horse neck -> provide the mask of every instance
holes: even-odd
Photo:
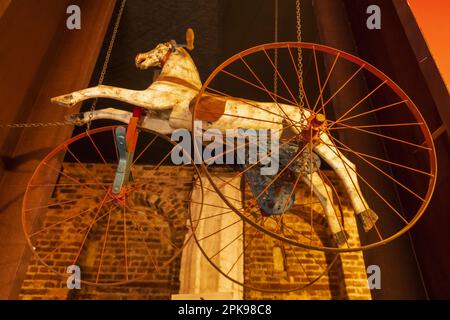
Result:
[[[176,77],[184,80],[199,88],[200,89],[202,85],[198,71],[193,61],[190,56],[183,48],[179,48],[176,52],[171,54],[169,58],[164,65],[161,71],[161,76]]]

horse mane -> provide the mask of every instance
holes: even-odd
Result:
[[[189,79],[195,82],[191,84],[195,86],[200,86],[201,88],[202,83],[197,67],[188,51],[182,47],[180,47],[176,49],[177,54],[183,59],[190,64],[189,68],[192,69],[191,71],[194,71],[194,75],[192,72],[189,73],[192,79]],[[164,66],[163,69],[161,73],[162,75],[164,72]],[[178,75],[171,75],[174,76],[180,76]],[[182,79],[185,80],[189,80],[187,79]]]

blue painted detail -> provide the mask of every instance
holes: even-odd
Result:
[[[119,160],[115,175],[112,192],[116,194],[121,192],[122,187],[125,180],[127,170],[128,156],[126,140],[126,131],[125,127],[117,127],[115,131],[117,148],[118,148]]]
[[[289,167],[289,170],[297,174],[301,173],[303,174],[307,174],[311,173],[311,159],[312,161],[312,172],[316,172],[321,165],[320,156],[319,158],[313,151],[311,155],[309,148],[305,148],[302,152],[302,154],[297,157]],[[281,168],[289,164],[289,163],[295,156],[299,149],[298,145],[290,144],[285,144],[279,151],[279,163]]]
[[[295,202],[295,192],[291,192],[299,174],[305,175],[317,171],[320,166],[320,159],[315,153],[311,153],[306,149],[298,156],[280,176],[272,183],[275,176],[261,175],[261,165],[256,165],[246,171],[245,175],[248,181],[251,191],[255,198],[259,196],[270,183],[270,185],[267,189],[257,200],[259,206],[263,213],[271,215],[279,215],[289,210]],[[288,165],[298,152],[299,148],[296,144],[286,144],[279,149],[279,173]],[[247,159],[242,167],[247,168],[251,166]]]

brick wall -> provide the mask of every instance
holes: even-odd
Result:
[[[145,279],[127,285],[115,286],[90,286],[82,284],[81,290],[67,290],[66,278],[59,277],[35,259],[29,265],[27,275],[19,298],[27,299],[169,299],[172,293],[178,292],[179,257],[174,257],[177,248],[182,247],[186,230],[186,201],[192,186],[192,172],[191,168],[175,167],[161,167],[155,172],[153,166],[136,166],[133,171],[136,180],[147,180],[153,182],[142,186],[132,194],[129,205],[137,210],[131,219],[131,213],[127,213],[126,228],[127,265],[125,268],[124,222],[123,215],[113,210],[109,224],[107,244],[103,250],[108,218],[104,218],[93,226],[76,264],[80,266],[83,280],[95,283],[101,259],[101,271],[98,275],[100,284],[127,280],[125,274],[131,279],[139,278],[146,273]],[[93,190],[74,185],[68,176],[78,180],[86,179],[86,170],[102,183],[111,182],[114,176],[114,167],[100,164],[92,164],[83,169],[78,164],[64,163],[64,172],[67,176],[61,175],[59,184],[64,186],[56,188],[50,203],[65,203],[52,206],[46,211],[42,227],[54,226],[48,231],[38,234],[36,248],[50,247],[41,256],[50,255],[44,260],[48,265],[64,275],[66,266],[73,264],[83,240],[84,233],[77,232],[89,227],[89,223],[95,215],[95,211],[55,226],[56,222],[72,217],[98,204],[99,198],[92,200]],[[147,209],[158,211],[158,215],[141,214]],[[149,179],[150,174],[157,176],[157,183]],[[53,252],[62,243],[63,247]],[[102,192],[101,188],[96,188],[95,191]]]
[[[127,269],[130,279],[146,272],[151,273],[143,280],[120,286],[90,286],[82,284],[81,290],[67,290],[66,279],[59,277],[35,259],[30,263],[20,296],[21,299],[168,299],[179,290],[180,256],[173,258],[174,248],[161,239],[161,233],[171,235],[170,242],[181,247],[186,233],[187,202],[192,185],[192,168],[162,167],[156,172],[158,183],[147,184],[134,193],[131,200],[138,210],[159,210],[159,214],[163,219],[146,220],[146,215],[137,215],[133,223],[127,222],[127,244],[129,249]],[[304,284],[324,273],[318,281],[303,290],[287,293],[269,293],[244,289],[244,299],[370,299],[363,257],[361,252],[341,254],[335,259],[333,254],[306,250],[285,245],[263,234],[250,231],[255,238],[245,250],[244,277],[246,283],[252,286],[282,289]],[[66,266],[71,265],[78,252],[82,235],[78,231],[89,227],[89,220],[94,217],[93,211],[83,219],[75,218],[72,223],[59,225],[37,235],[36,248],[48,246],[52,248],[64,238],[64,247],[50,254],[46,260],[49,266],[64,274]],[[92,191],[69,185],[67,178],[62,174],[59,183],[67,185],[56,188],[50,203],[73,202],[61,205],[52,205],[43,219],[42,226],[49,226],[99,203],[96,199],[86,199],[93,195]],[[111,216],[108,241],[109,245],[103,253],[101,281],[113,280],[117,281],[124,280],[124,253],[123,216]],[[96,224],[86,241],[77,263],[82,268],[82,279],[95,282],[107,224],[105,218],[102,223]],[[72,177],[83,178],[87,171],[103,183],[112,181],[114,167],[97,164],[82,168],[78,164],[64,163],[64,172]],[[356,225],[346,197],[341,194],[344,215],[346,220],[346,230],[350,236],[350,241],[356,244],[359,240]],[[313,236],[325,245],[329,245],[329,236],[325,219],[319,214],[315,214]],[[136,166],[135,178],[144,180],[155,173],[152,166]],[[310,232],[309,215],[304,215],[304,220],[297,222],[295,229]],[[300,189],[297,197],[307,203],[310,190]],[[338,186],[336,176],[328,172],[329,178]],[[155,257],[159,272],[155,272],[154,262],[149,256]],[[156,228],[139,228],[139,225],[152,225]],[[299,209],[299,217],[304,212]]]
[[[251,236],[256,237],[247,248],[245,256],[245,282],[250,286],[275,290],[288,290],[297,287],[307,286],[302,290],[280,293],[245,290],[245,299],[370,299],[371,295],[367,285],[367,279],[362,252],[338,254],[307,250],[286,244],[260,233],[253,232]],[[314,245],[333,246],[325,217],[322,209],[316,198],[310,199],[310,190],[303,183],[298,189],[295,196],[296,200],[291,210],[296,216],[295,220],[289,221],[289,216],[284,221],[298,232],[312,236]],[[327,171],[326,175],[335,186],[340,198],[345,224],[345,229],[349,236],[349,245],[356,246],[359,242],[359,237],[353,213],[347,195],[341,192],[340,182],[333,171]],[[309,204],[313,202],[313,229],[311,230]],[[311,285],[308,285],[318,277],[321,277]],[[250,191],[246,188],[246,194],[250,195]]]

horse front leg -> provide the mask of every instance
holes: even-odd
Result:
[[[101,85],[99,86],[93,87],[52,98],[51,102],[64,107],[71,107],[85,100],[96,98],[108,98],[128,103],[137,106],[150,109],[156,109],[154,101],[154,94],[148,90],[144,90],[140,91],[102,85]]]
[[[306,184],[313,192],[319,200],[321,204],[324,209],[328,224],[334,240],[337,245],[341,247],[346,244],[347,238],[345,232],[342,228],[336,213],[333,202],[332,197],[332,192],[331,188],[327,185],[325,183],[321,177],[316,171],[311,174],[307,174],[301,177]]]
[[[321,141],[314,147],[314,151],[322,157],[333,169],[343,183],[345,189],[349,196],[352,205],[357,216],[360,220],[364,229],[366,232],[373,228],[378,218],[377,214],[370,208],[364,198],[358,182],[356,171],[356,166],[337,149],[326,133],[321,133],[320,137]]]
[[[90,111],[69,116],[69,120],[73,121],[77,125],[82,125],[92,121],[103,119],[113,120],[124,123],[128,124],[132,116],[131,112],[126,111],[113,108],[108,108],[104,109],[96,110],[91,113]],[[145,129],[154,131],[165,135],[170,134],[175,130],[169,125],[169,121],[165,119],[155,118],[145,115],[139,125],[139,127]]]

